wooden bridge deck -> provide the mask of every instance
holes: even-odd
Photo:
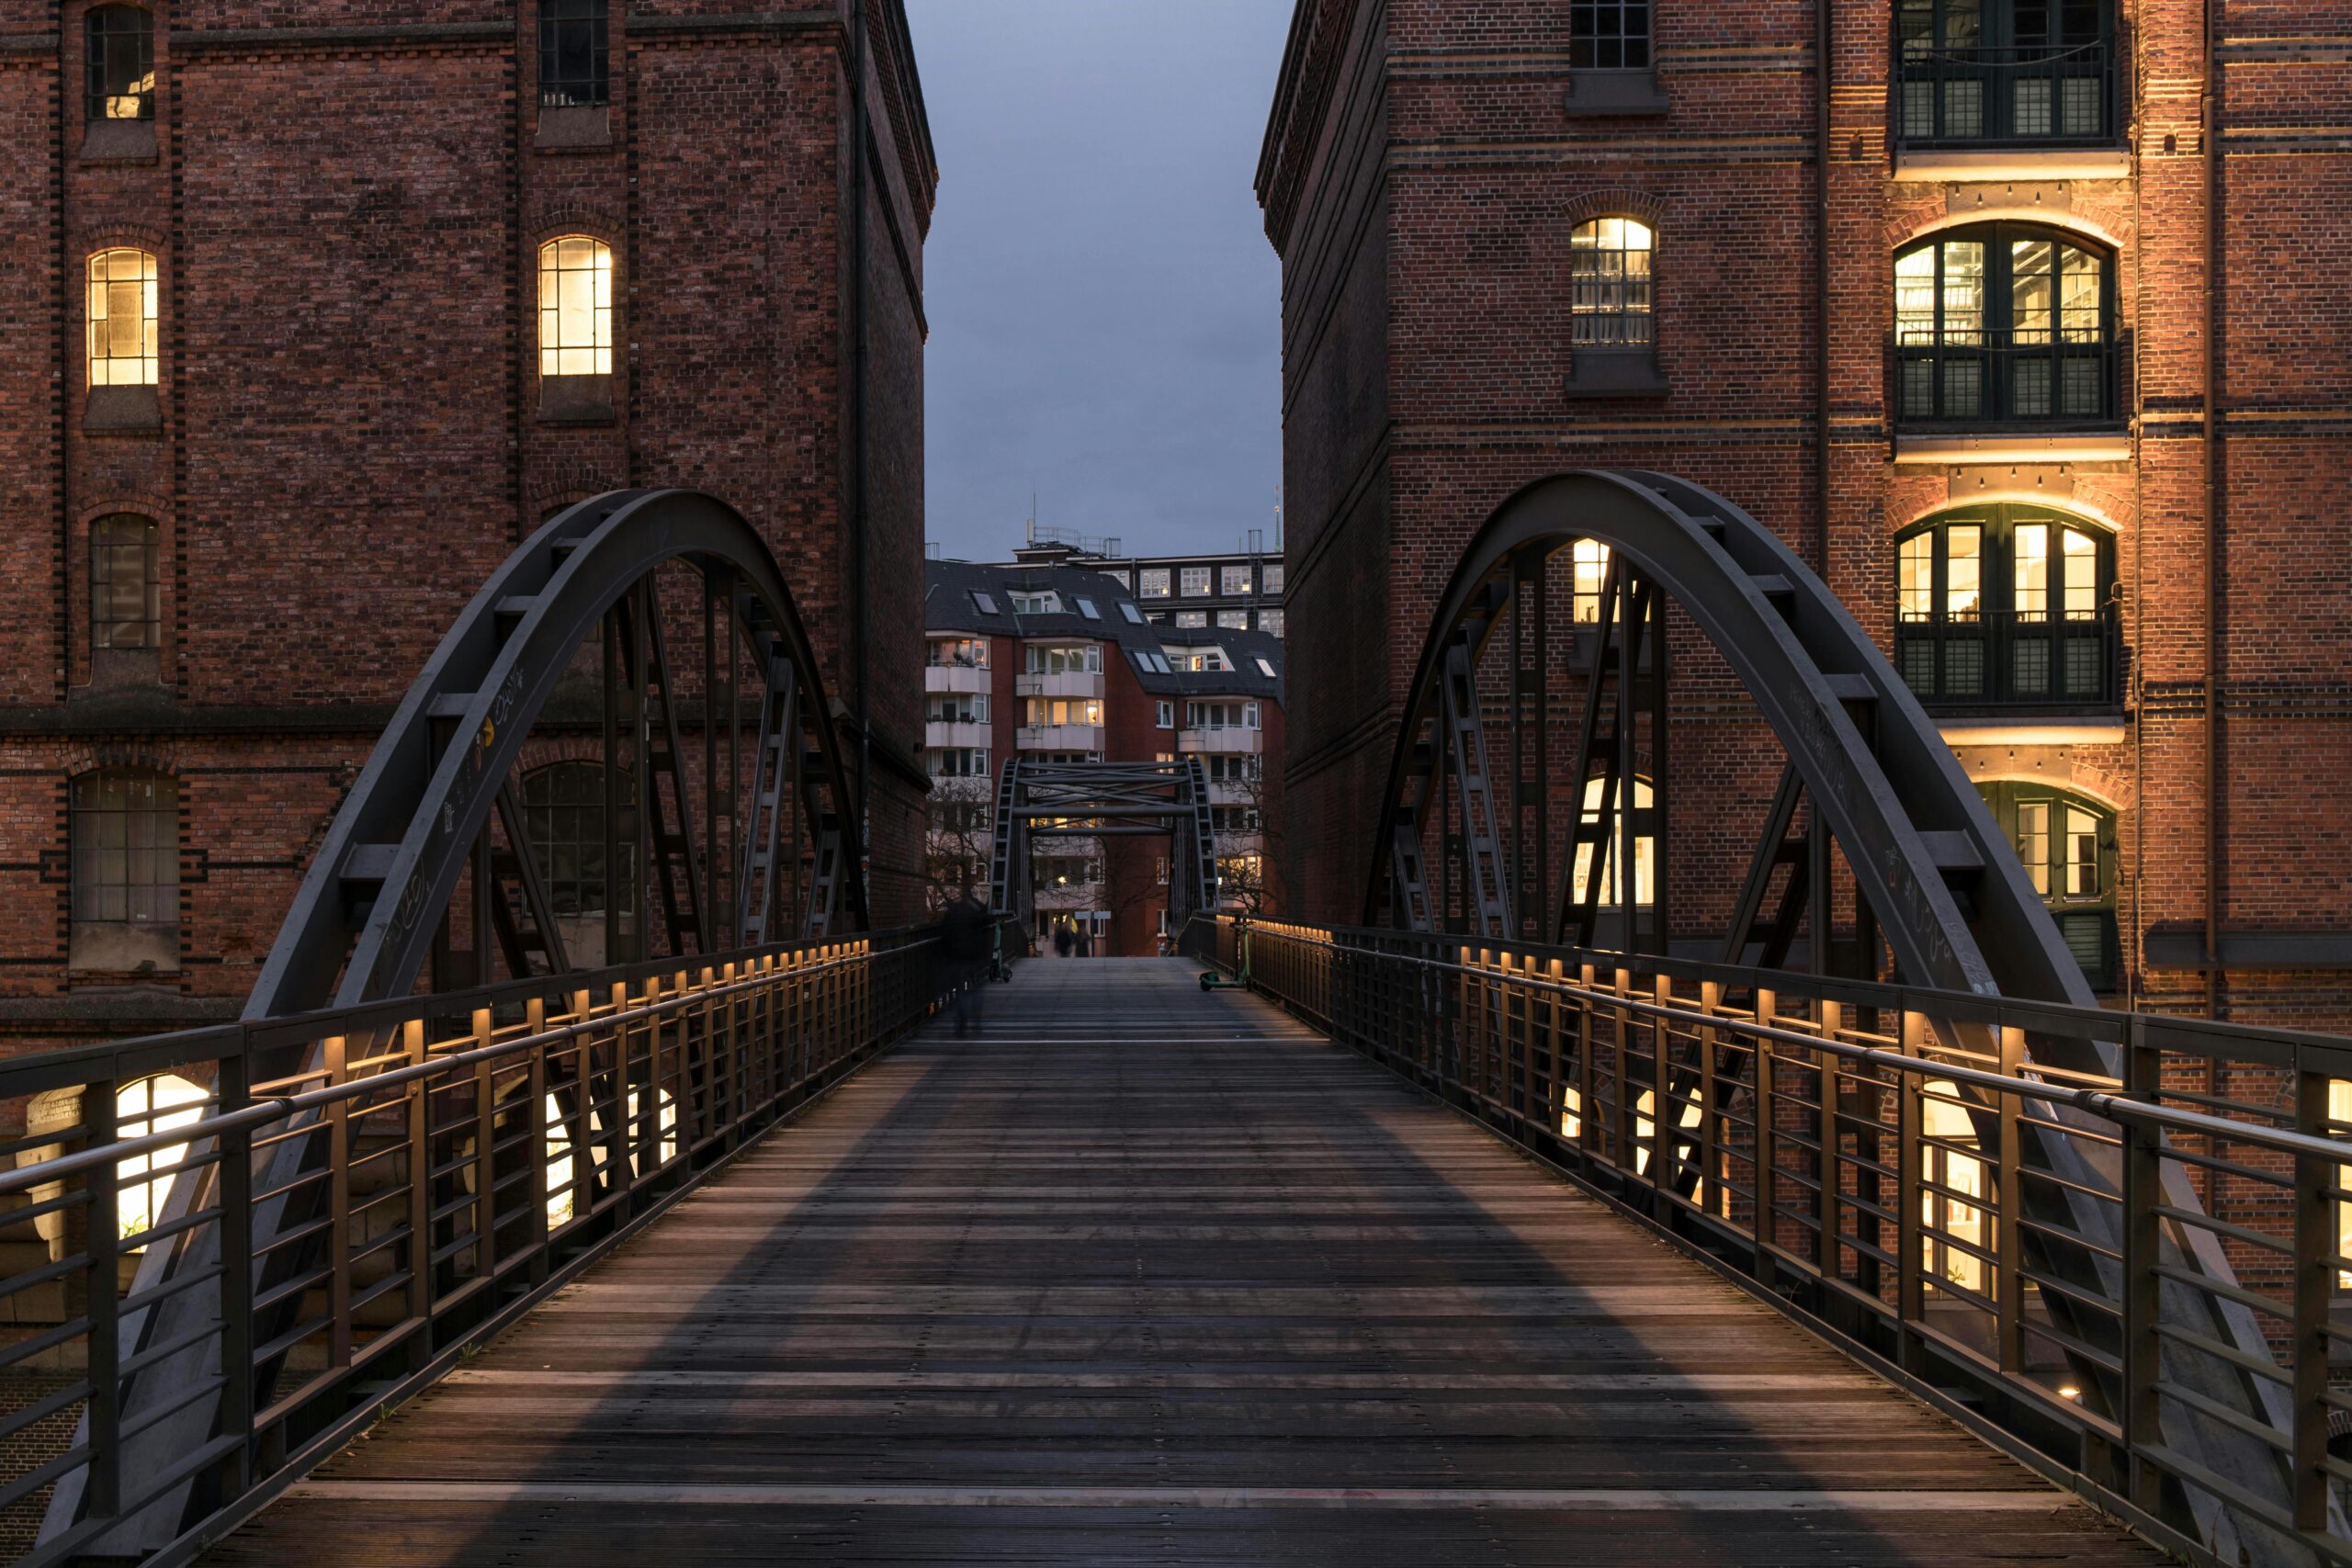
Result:
[[[937,1024],[866,1069],[213,1551],[219,1564],[603,1564],[764,1562],[1801,1563],[2156,1562],[2156,1554],[1481,1132],[1250,997],[1201,993],[1176,961],[1034,962],[992,994],[983,1036],[963,1043]]]

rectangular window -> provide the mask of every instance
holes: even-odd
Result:
[[[1243,704],[1244,725],[1247,728],[1255,729],[1261,728],[1261,708],[1259,703],[1252,701]]]
[[[2016,809],[2016,843],[2019,858],[2036,892],[2046,897],[2051,892],[2051,803],[2047,801],[2018,801]]]
[[[1184,596],[1206,596],[1210,592],[1210,569],[1204,566],[1197,567],[1185,567],[1181,569],[1182,581],[1182,592]]]
[[[1256,657],[1254,661],[1261,674],[1270,680],[1276,678],[1277,672],[1271,661],[1262,657]]]
[[[1219,610],[1216,615],[1216,625],[1222,628],[1247,629],[1249,618],[1248,610]]]
[[[160,646],[157,526],[151,520],[130,513],[99,519],[91,529],[91,645],[94,649],[145,649]]]
[[[1208,623],[1207,611],[1181,611],[1176,614],[1173,624],[1180,628],[1204,628]]]
[[[1170,701],[1160,701],[1156,704],[1156,727],[1163,728],[1174,728],[1174,704]]]
[[[611,375],[613,352],[613,258],[609,245],[590,236],[571,235],[548,242],[538,249],[538,322],[542,377]]]
[[[96,252],[88,262],[89,386],[156,386],[159,380],[159,290],[155,255],[141,250],[122,248]]]
[[[1030,592],[1013,591],[1009,595],[1013,612],[1018,615],[1044,615],[1062,613],[1058,595],[1050,592]]]
[[[1083,618],[1091,620],[1099,620],[1101,616],[1093,602],[1084,597],[1074,599],[1079,612]]]
[[[989,699],[986,694],[933,694],[927,700],[927,719],[935,723],[987,723],[989,719]]]
[[[1571,67],[1579,70],[1645,69],[1650,65],[1650,27],[1648,0],[1571,0]]]
[[[2071,898],[2096,898],[2102,895],[2098,859],[2098,818],[2079,807],[2069,806],[2065,808],[2065,896]]]
[[[1073,645],[1030,644],[1026,649],[1027,673],[1055,675],[1102,672],[1102,648],[1100,644],[1088,643]]]
[[[970,593],[975,604],[980,613],[992,616],[1000,614],[999,608],[993,597],[986,592],[975,590]]]
[[[985,668],[989,665],[989,644],[986,638],[935,638],[929,641],[927,647],[927,664],[935,667]]]
[[[91,8],[85,18],[86,62],[86,110],[88,119],[151,120],[153,116],[153,24],[151,13],[130,5],[103,5]]]
[[[1598,625],[1608,568],[1609,553],[1606,546],[1591,539],[1578,539],[1573,547],[1571,597],[1572,620],[1578,625]]]
[[[1261,570],[1261,592],[1268,596],[1278,595],[1283,592],[1284,567],[1281,562],[1266,563]]]
[[[606,0],[539,0],[539,103],[543,108],[595,107],[609,103]]]
[[[1251,592],[1250,570],[1248,566],[1226,566],[1220,569],[1220,593],[1226,595],[1246,595]]]
[[[1170,572],[1167,568],[1141,569],[1139,576],[1138,596],[1149,598],[1164,598],[1170,596]]]
[[[1140,626],[1146,624],[1144,617],[1133,602],[1123,600],[1118,602],[1118,607],[1125,620],[1131,624]]]
[[[989,773],[989,753],[986,749],[943,748],[933,750],[930,754],[930,772],[933,777],[987,777]]]
[[[1933,618],[1933,551],[1936,536],[1932,530],[1912,536],[1902,542],[1898,549],[1898,619],[1907,622],[1927,622]]]
[[[1955,525],[1944,529],[1947,543],[1945,606],[1948,618],[1955,622],[1977,622],[1982,604],[1982,529],[1974,525]]]
[[[1098,700],[1080,700],[1030,698],[1027,705],[1027,722],[1033,727],[1076,725],[1099,726],[1102,722],[1102,703]]]
[[[1280,638],[1284,635],[1285,612],[1279,609],[1261,610],[1259,616],[1259,630]]]

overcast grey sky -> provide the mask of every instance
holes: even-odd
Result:
[[[1039,522],[1122,536],[1128,551],[1230,548],[1241,529],[1271,526],[1279,477],[1279,271],[1251,189],[1257,154],[1291,10],[1291,0],[906,0],[942,177],[926,253],[928,532],[948,556],[1001,558],[1018,539],[1035,491]]]

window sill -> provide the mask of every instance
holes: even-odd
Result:
[[[1897,149],[1892,178],[1897,182],[2043,182],[2071,180],[2117,180],[2131,177],[2131,154],[2122,148],[2048,147],[1992,150]]]
[[[1572,399],[1600,398],[1663,398],[1671,390],[1652,349],[1619,350],[1585,348],[1572,351],[1571,367],[1564,385],[1564,396]]]
[[[85,433],[110,434],[159,434],[162,424],[158,389],[153,386],[102,386],[89,389],[83,424]]]
[[[88,124],[78,158],[84,164],[153,164],[159,159],[154,122],[151,119],[96,119]]]
[[[1573,117],[1620,116],[1655,116],[1667,114],[1671,107],[1652,69],[1629,70],[1579,70],[1571,72],[1563,99],[1563,112]]]
[[[1947,743],[1955,747],[1999,745],[2051,746],[2063,745],[2120,745],[2126,739],[2125,720],[2119,711],[2071,715],[2040,714],[2025,709],[2009,716],[1984,710],[1963,715],[1939,715],[1930,709],[1930,716]]]
[[[609,425],[616,423],[611,376],[549,376],[541,378],[538,419],[543,423],[575,425]]]
[[[608,106],[539,109],[534,145],[537,151],[594,151],[613,146]]]
[[[1898,465],[1928,465],[2087,463],[2129,462],[2135,455],[2129,432],[2113,430],[2064,433],[2007,432],[1969,434],[1897,434],[1894,441],[1894,461]]]

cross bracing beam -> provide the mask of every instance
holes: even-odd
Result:
[[[1160,836],[1170,840],[1170,930],[1180,931],[1192,914],[1213,912],[1216,906],[1216,845],[1205,770],[1197,756],[1186,755],[1168,762],[1049,762],[1016,754],[1005,762],[1000,775],[990,874],[990,908],[1028,930],[1035,920],[1034,881],[1028,863],[1035,840]]]
[[[1536,480],[1503,502],[1469,540],[1429,628],[1406,703],[1381,807],[1363,908],[1366,925],[1492,935],[1495,923],[1481,857],[1494,852],[1524,873],[1548,848],[1526,841],[1525,807],[1561,794],[1568,819],[1557,938],[1594,945],[1612,865],[1623,951],[1643,952],[1641,905],[1651,904],[1646,946],[1666,953],[1677,929],[1672,907],[1669,612],[1723,660],[1786,756],[1786,773],[1743,886],[1733,929],[1710,944],[1781,954],[1802,927],[1817,973],[1829,967],[1834,873],[1850,877],[1857,940],[1871,979],[1885,957],[1898,981],[1968,994],[2096,1007],[2096,999],[2022,867],[1931,719],[1844,605],[1776,535],[1723,497],[1663,473],[1584,471]],[[2174,1274],[2162,1304],[2184,1332],[2161,1348],[2167,1372],[2218,1416],[2175,1402],[2162,1413],[2162,1438],[2227,1483],[2189,1496],[2200,1530],[2219,1549],[2286,1562],[2301,1559],[2229,1505],[2230,1492],[2277,1500],[2290,1491],[2278,1454],[2245,1429],[2256,1409],[2276,1416],[2284,1398],[2267,1344],[2211,1228],[2174,1220],[2154,1229]],[[1464,829],[1449,835],[1442,795],[1482,773],[1461,671],[1480,667],[1497,627],[1549,592],[1544,579],[1579,539],[1605,545],[1609,560],[1583,650],[1585,698],[1572,773],[1555,783],[1546,748],[1510,747],[1513,774],[1498,791],[1517,839],[1491,851],[1476,840],[1487,819],[1464,804]],[[2022,1255],[2055,1280],[2112,1293],[2125,1241],[2113,1211],[2121,1156],[2063,1109],[2008,1132],[1980,1096],[1960,1092],[1982,1148],[2025,1184],[2014,1194]],[[2113,1368],[2131,1348],[2105,1342],[2056,1288],[2043,1294],[2052,1321],[2080,1348],[2073,1370],[2087,1398],[2126,1419]],[[2026,1035],[2029,1060],[2050,1069],[2120,1077],[2117,1048],[2093,1040]],[[1550,660],[1521,665],[1522,632],[1512,629],[1506,723],[1550,707]],[[1754,1097],[1757,1086],[1690,1059],[1662,1067],[1656,1093],[1669,1100],[1703,1077],[1719,1097]],[[2163,1176],[2167,1210],[2202,1217],[2197,1195],[2177,1162]],[[1939,1025],[1951,1047],[1997,1058],[1999,1043],[1963,1024]],[[1657,890],[1642,897],[1639,843],[1647,837]],[[1647,836],[1635,818],[1643,773],[1655,802]],[[1781,897],[1769,919],[1760,914],[1779,874]],[[1792,843],[1789,824],[1802,807],[1806,826]],[[2051,1241],[2061,1227],[2089,1246]],[[1439,865],[1425,864],[1433,829]]]

